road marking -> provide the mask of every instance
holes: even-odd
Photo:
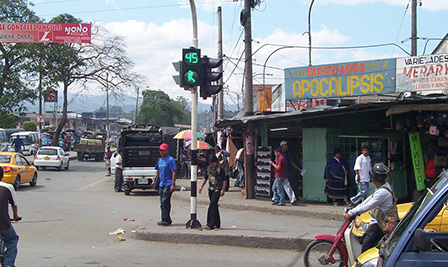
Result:
[[[104,181],[110,178],[111,177],[107,177],[105,178],[100,180],[84,187],[78,190],[81,191],[82,191],[88,188]]]

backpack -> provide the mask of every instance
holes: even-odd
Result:
[[[395,196],[392,190],[387,187],[380,187],[384,189],[385,189],[391,193],[393,197],[394,202],[391,208],[390,208],[386,211],[382,211],[376,207],[371,211],[371,216],[375,218],[377,220],[378,224],[378,225],[385,235],[391,233],[399,221],[397,206],[397,200],[398,200]]]

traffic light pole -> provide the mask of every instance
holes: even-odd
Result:
[[[197,219],[197,122],[198,100],[198,87],[194,87],[191,89],[192,97],[191,124],[191,164],[191,200],[190,207],[191,205],[190,220],[186,224],[187,228],[195,229],[202,228],[201,223]],[[193,30],[193,47],[198,48],[198,41],[197,20],[196,9],[194,0],[190,0],[190,5],[192,14]]]

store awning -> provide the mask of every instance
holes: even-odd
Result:
[[[390,107],[386,112],[386,116],[401,114],[410,112],[415,111],[448,111],[448,104],[418,104],[414,105],[398,105]]]

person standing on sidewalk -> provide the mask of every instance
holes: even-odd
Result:
[[[121,149],[119,149],[116,157],[115,170],[115,192],[123,192],[122,188],[123,184],[123,166],[122,162],[123,162],[122,158],[122,154],[123,154]]]
[[[281,152],[282,148],[278,147],[280,148],[275,149],[274,153],[276,157],[276,162],[270,161],[269,164],[274,167],[275,171],[275,179],[273,187],[274,196],[274,200],[273,205],[284,206],[285,206],[285,197],[284,184],[287,179],[286,176],[286,162]]]
[[[170,216],[171,202],[171,196],[175,189],[175,185],[176,175],[177,168],[175,160],[169,155],[168,156],[169,150],[168,144],[164,143],[159,146],[159,152],[161,157],[158,160],[155,167],[156,171],[157,171],[152,183],[152,187],[158,177],[159,179],[159,189],[161,213],[161,220],[157,224],[161,226],[168,226],[172,224],[172,221]]]
[[[356,175],[356,183],[357,181],[359,191],[358,194],[351,198],[351,205],[355,206],[363,201],[370,195],[370,191],[369,186],[370,178],[369,174],[371,169],[371,159],[369,155],[369,148],[367,145],[363,145],[361,153],[363,153],[357,157],[354,168]]]
[[[106,176],[111,176],[111,158],[113,153],[112,152],[110,149],[110,145],[108,145],[107,148],[107,150],[105,154],[105,161],[106,169],[107,173]]]
[[[333,157],[328,163],[325,169],[324,174],[324,179],[326,180],[326,184],[324,192],[327,196],[333,200],[334,207],[338,205],[338,199],[344,199],[345,204],[349,204],[347,201],[347,187],[349,176],[347,163],[341,158],[341,150],[338,148],[336,148],[333,153]]]
[[[19,238],[15,231],[15,230],[10,221],[10,217],[9,212],[8,203],[10,203],[12,207],[13,214],[13,218],[16,222],[22,219],[18,214],[18,203],[14,188],[11,184],[8,184],[1,181],[3,177],[3,169],[4,168],[0,167],[0,238],[4,241],[6,249],[4,253],[4,261],[2,266],[15,266],[15,260],[17,256],[17,246]]]
[[[244,188],[245,184],[244,171],[244,146],[237,151],[237,152],[234,163],[234,168],[236,167],[238,171],[238,175],[234,185],[235,187],[239,187]]]
[[[224,196],[225,192],[225,188],[228,182],[228,177],[226,176],[224,168],[218,165],[218,158],[213,154],[210,159],[209,165],[206,172],[205,176],[199,189],[200,195],[204,186],[208,179],[209,182],[208,195],[209,195],[210,203],[208,210],[207,217],[207,223],[204,227],[204,229],[211,230],[221,227],[221,223],[218,203],[221,196]]]
[[[229,157],[225,154],[229,152],[225,152],[218,144],[216,147],[215,145],[215,156],[217,157],[218,161],[218,165],[223,168],[226,176],[226,180],[229,181],[229,171],[230,171],[228,158]],[[229,189],[229,183],[226,183],[225,191],[228,191]]]
[[[297,201],[293,188],[291,187],[289,179],[290,177],[291,166],[292,166],[297,169],[300,173],[301,169],[293,162],[292,157],[288,150],[288,142],[283,140],[280,144],[282,150],[281,153],[284,158],[285,158],[286,164],[286,173],[285,178],[286,178],[283,184],[284,188],[285,191],[288,196],[291,203],[292,204],[293,204]]]

